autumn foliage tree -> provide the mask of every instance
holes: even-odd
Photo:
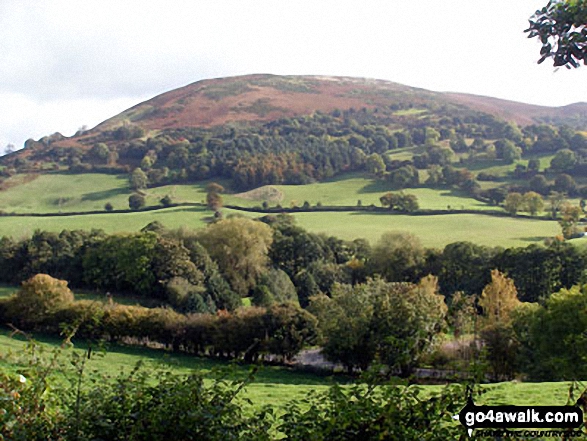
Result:
[[[516,353],[518,344],[514,336],[512,325],[512,314],[521,304],[517,296],[517,291],[513,281],[497,270],[492,270],[491,274],[492,280],[484,289],[479,300],[479,305],[482,310],[482,320],[481,337],[487,348],[487,358],[493,379],[496,381],[511,378],[515,371]]]

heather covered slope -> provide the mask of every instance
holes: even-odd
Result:
[[[406,113],[406,109],[425,109],[433,114],[438,107],[453,113],[459,109],[468,113],[482,112],[521,125],[547,123],[566,124],[579,129],[587,129],[587,103],[578,103],[562,107],[544,107],[487,97],[466,94],[433,92],[383,80],[343,77],[315,76],[281,76],[256,74],[244,76],[202,80],[157,96],[108,119],[91,130],[69,138],[51,135],[52,146],[71,147],[88,147],[104,137],[105,132],[111,131],[125,124],[131,124],[142,129],[145,136],[153,136],[168,130],[191,128],[208,128],[221,126],[263,123],[321,112],[329,113],[335,110],[391,108],[407,119],[419,115]]]

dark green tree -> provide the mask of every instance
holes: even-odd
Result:
[[[541,57],[537,63],[541,63],[548,58],[552,58],[554,66],[579,67],[581,62],[587,63],[587,34],[586,30],[587,22],[587,0],[553,0],[548,2],[546,6],[536,12],[530,19],[529,28],[525,30],[530,38],[538,38],[542,45],[540,52]]]

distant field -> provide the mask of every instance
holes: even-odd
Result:
[[[197,207],[177,207],[155,211],[118,214],[103,214],[55,217],[0,217],[0,236],[11,236],[15,238],[28,237],[37,229],[48,231],[59,232],[65,229],[102,229],[108,233],[119,232],[131,232],[138,231],[152,221],[158,221],[170,228],[178,228],[183,226],[195,229],[204,227],[208,218],[213,214],[209,210]]]
[[[281,185],[267,186],[245,193],[240,198],[235,195],[224,195],[225,203],[251,207],[260,206],[265,199],[273,207],[278,203],[286,209],[293,204],[301,207],[306,200],[311,206],[315,206],[318,202],[325,206],[357,206],[359,199],[363,206],[372,205],[381,206],[379,199],[383,194],[389,191],[396,191],[387,182],[363,177],[356,174],[352,174],[323,182],[299,186],[295,185]],[[458,209],[474,209],[479,210],[496,209],[489,205],[478,201],[457,190],[418,188],[404,189],[405,193],[417,195],[421,208],[432,209],[445,209],[449,206]],[[280,199],[269,200],[265,195],[274,195],[279,193]]]
[[[46,174],[40,175],[31,181],[0,191],[0,209],[9,212],[27,213],[87,211],[102,210],[108,201],[117,209],[128,208],[128,198],[131,192],[128,186],[128,179],[123,175],[116,175],[89,173],[87,174]],[[11,185],[11,180],[18,182],[22,181],[22,175],[18,175],[7,180],[7,184]]]
[[[228,364],[220,361],[171,353],[160,350],[112,345],[105,355],[95,355],[88,363],[87,372],[97,371],[114,376],[121,371],[128,372],[140,361],[144,362],[146,369],[169,369],[178,374],[185,374],[196,371],[208,378],[214,378],[214,370],[228,368]],[[290,400],[303,398],[310,390],[323,391],[333,382],[346,383],[349,379],[339,376],[321,376],[292,370],[288,368],[264,366],[260,369],[253,382],[246,389],[243,395],[252,401],[255,408],[270,404],[275,409],[283,408]],[[476,400],[476,404],[543,405],[566,405],[570,383],[562,382],[534,383],[506,382],[486,386],[488,391]],[[9,351],[16,354],[21,353],[24,343],[21,339],[8,338],[8,331],[0,331],[0,356],[5,356]],[[43,338],[41,345],[48,350],[61,342],[56,339]],[[250,368],[245,365],[234,365],[234,375],[245,376]],[[11,370],[18,367],[0,359],[0,365]],[[442,386],[423,386],[424,391],[438,391]],[[87,347],[83,344],[75,344],[76,350],[82,351]],[[64,360],[68,357],[66,350]]]
[[[541,221],[521,218],[497,217],[469,214],[460,214],[425,216],[415,216],[350,212],[294,213],[299,225],[313,232],[320,232],[349,240],[364,238],[374,244],[385,231],[408,231],[419,237],[424,245],[430,247],[442,247],[449,243],[459,241],[470,241],[484,245],[499,246],[524,246],[534,243],[541,243],[545,238],[554,236],[560,233],[560,226],[554,221]],[[37,229],[48,231],[59,232],[65,229],[85,229],[98,228],[110,233],[117,232],[133,232],[138,231],[150,222],[157,220],[169,228],[187,227],[194,229],[203,228],[212,213],[202,208],[192,207],[181,207],[148,212],[142,212],[123,214],[105,214],[59,217],[0,217],[0,236],[11,236],[15,238],[28,237]],[[238,214],[250,217],[259,217],[261,213],[249,213],[223,209],[224,215]]]
[[[447,244],[459,241],[470,241],[481,245],[511,247],[516,246],[526,246],[532,243],[540,243],[547,237],[552,237],[560,233],[560,226],[554,221],[544,221],[507,217],[501,218],[482,215],[461,214],[422,216],[393,215],[362,213],[299,213],[295,215],[299,225],[313,232],[321,232],[344,239],[367,238],[373,245],[385,231],[407,231],[417,235],[426,247],[443,247]]]

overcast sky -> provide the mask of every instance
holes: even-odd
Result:
[[[21,147],[27,138],[39,138],[57,132],[70,136],[83,125],[91,127],[133,105],[166,91],[203,79],[255,73],[337,75],[384,79],[437,91],[457,91],[497,97],[536,104],[557,106],[587,100],[587,68],[555,70],[549,62],[537,66],[540,44],[523,33],[533,12],[546,4],[547,0],[386,0],[381,1],[305,0],[185,0],[116,0],[0,0],[0,153],[8,142]]]

